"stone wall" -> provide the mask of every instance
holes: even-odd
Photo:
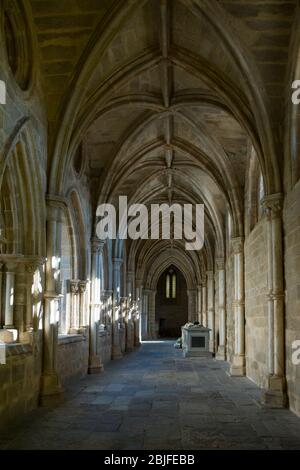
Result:
[[[88,337],[83,335],[64,335],[59,337],[57,362],[57,366],[59,375],[62,384],[65,384],[69,381],[75,378],[79,378],[85,375],[88,369],[88,362],[89,348]]]
[[[29,344],[11,344],[6,346],[6,365],[0,364],[0,429],[10,422],[23,418],[25,414],[37,407],[38,403],[41,371],[41,360],[40,347],[40,339],[32,346]]]
[[[300,203],[300,180],[294,187],[289,193],[286,198],[284,206],[284,231],[285,253],[285,283],[286,295],[285,299],[286,341],[286,371],[288,395],[291,409],[300,416],[300,365],[292,365],[292,343],[296,340],[300,340]]]
[[[267,322],[268,316],[267,305],[267,271],[268,267],[267,258],[267,226],[266,219],[262,218],[256,225],[245,241],[245,301],[246,323],[245,333],[246,349],[246,374],[256,383],[261,387],[266,386],[267,368],[268,359],[267,356],[267,343],[268,337]]]
[[[111,360],[112,346],[112,337],[110,327],[108,326],[106,331],[101,331],[99,334],[99,348],[100,350],[102,363],[105,365],[106,364]]]
[[[233,266],[233,255],[229,254],[226,264],[226,336],[226,347],[227,361],[231,362],[234,352],[234,319],[233,300],[234,296],[233,291],[234,286],[233,283],[233,273],[234,275]]]

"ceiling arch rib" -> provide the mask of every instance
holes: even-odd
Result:
[[[254,91],[253,84],[245,83],[245,71],[259,82],[259,74],[250,60],[243,60],[242,46],[232,40],[231,34],[225,42],[215,40],[227,35],[228,26],[219,25],[206,1],[189,0],[155,0],[140,2],[132,1],[128,7],[107,15],[103,23],[108,29],[98,36],[99,42],[91,39],[88,48],[90,57],[82,60],[73,80],[78,86],[74,95],[66,96],[67,116],[73,111],[67,127],[64,120],[56,142],[54,164],[52,168],[53,191],[63,192],[64,178],[77,147],[82,141],[88,163],[87,176],[93,179],[93,202],[116,202],[119,195],[127,194],[129,202],[149,204],[163,201],[204,203],[206,208],[207,230],[207,241],[203,250],[206,266],[213,266],[213,257],[224,256],[224,230],[228,210],[233,222],[232,236],[243,236],[243,195],[249,146],[255,148],[266,184],[266,192],[271,190],[270,182],[277,171],[269,131],[268,113],[263,91]],[[140,243],[134,242],[136,247],[135,257],[139,257]],[[141,39],[130,47],[130,37]],[[181,27],[180,17],[189,23]],[[259,110],[252,107],[257,100]],[[191,31],[190,38],[186,38],[187,31]],[[263,119],[267,120],[260,129]],[[182,27],[185,33],[180,37]],[[146,241],[143,248],[149,247]]]

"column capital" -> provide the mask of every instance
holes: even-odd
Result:
[[[36,270],[40,267],[45,263],[46,259],[43,257],[29,256],[31,257],[25,257],[22,262],[24,263],[26,272],[30,274],[34,274]]]
[[[0,255],[0,261],[2,265],[4,265],[6,271],[9,272],[14,272],[20,264],[24,259],[24,255],[12,254],[4,254]]]
[[[120,267],[122,265],[123,261],[123,259],[121,258],[113,258],[112,260],[114,264],[114,267]]]
[[[148,295],[150,295],[152,291],[152,289],[148,288],[143,288],[143,294]]]
[[[79,285],[79,281],[77,280],[71,280],[69,281],[70,289],[70,290],[72,294],[76,294],[78,291]]]
[[[267,210],[268,214],[273,218],[281,217],[283,206],[283,194],[281,193],[278,193],[274,194],[268,195],[264,197],[262,202],[263,208]]]
[[[105,244],[105,240],[102,240],[96,237],[93,237],[91,240],[91,249],[92,253],[102,253]]]
[[[214,278],[214,271],[212,270],[208,270],[207,272],[206,270],[206,275],[208,280],[213,280]]]
[[[112,290],[104,290],[101,294],[101,301],[104,302],[110,298],[112,296],[113,292]]]
[[[190,297],[195,296],[197,293],[197,289],[187,289],[187,295]]]
[[[86,280],[79,280],[78,283],[78,289],[81,294],[83,294],[86,290],[87,285],[88,281]]]
[[[234,254],[238,254],[243,252],[244,244],[244,238],[242,237],[234,237],[236,238],[231,238],[231,242],[234,253]]]
[[[57,222],[61,222],[61,213],[68,207],[68,203],[66,199],[62,197],[54,195],[49,195],[49,193],[46,197],[47,207],[47,220],[50,221]]]
[[[224,270],[225,268],[225,259],[223,258],[216,258],[216,266],[218,270]]]

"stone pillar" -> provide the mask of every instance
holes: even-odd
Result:
[[[206,278],[202,283],[202,322],[203,326],[207,327],[207,287]]]
[[[4,282],[4,292],[2,308],[3,309],[4,325],[4,329],[15,329],[14,320],[14,307],[15,285],[15,272],[17,265],[16,261],[5,261]]]
[[[111,290],[106,290],[102,292],[101,297],[101,301],[103,305],[104,318],[103,319],[104,324],[110,328],[112,324],[112,299],[113,291]]]
[[[211,269],[211,271],[207,271],[207,325],[209,329],[210,327],[209,338],[209,351],[213,353],[214,351],[215,353],[215,323],[214,300],[214,273]]]
[[[79,328],[83,328],[87,325],[86,314],[86,293],[87,281],[83,280],[82,280],[78,282],[78,286],[79,304]]]
[[[234,308],[235,337],[234,346],[234,352],[233,361],[231,365],[230,372],[232,376],[241,376],[245,375],[245,303],[244,280],[244,241],[242,237],[232,238],[232,244],[234,255],[234,300],[233,304]]]
[[[15,276],[15,284],[14,305],[13,307],[14,323],[17,330],[17,341],[21,341],[21,338],[25,330],[26,316],[27,294],[26,290],[27,286],[27,281],[26,277],[25,264],[19,261]]]
[[[45,262],[44,258],[40,260],[39,264],[36,268],[33,274],[33,287],[30,291],[31,303],[31,311],[32,327],[34,332],[38,331],[41,320],[40,313],[43,301],[42,275],[41,277],[42,267]],[[28,314],[28,320],[27,324],[29,325],[30,317],[30,311]],[[28,279],[32,278],[31,277],[31,273],[28,273]],[[30,332],[31,327],[27,328]],[[28,282],[29,284],[29,279]]]
[[[47,254],[45,278],[44,308],[43,325],[43,363],[41,381],[40,398],[41,404],[46,404],[61,398],[62,390],[57,371],[57,366],[58,328],[58,301],[60,294],[57,290],[58,286],[60,267],[60,253],[57,242],[60,238],[59,231],[61,229],[60,216],[60,207],[56,206],[55,202],[48,199],[47,216],[47,230],[46,234],[47,246]]]
[[[119,328],[119,337],[121,350],[122,354],[124,354],[126,349],[126,340],[128,321],[128,301],[127,297],[121,297],[120,300],[120,307]]]
[[[155,313],[155,309],[156,295],[157,291],[155,290],[149,289],[148,300],[148,319],[149,317],[148,325],[149,329],[148,336],[151,340],[156,338],[156,332]]]
[[[198,320],[197,315],[197,290],[195,289],[187,289],[188,303],[188,320],[189,322],[193,322]]]
[[[133,316],[134,320],[134,346],[140,346],[141,342],[141,325],[140,316],[141,316],[139,308],[140,308],[138,303],[136,300],[134,303],[134,312]]]
[[[127,302],[127,307],[125,320],[126,326],[126,352],[131,352],[134,348],[134,326],[132,314],[133,314],[133,303],[129,298]]]
[[[134,272],[132,271],[127,271],[127,295],[129,299],[133,300],[134,296]]]
[[[136,297],[134,313],[135,336],[135,346],[139,346],[141,344],[140,341],[142,338],[142,317],[141,319],[142,311],[142,291],[143,289],[142,284],[142,280],[139,280],[137,278],[135,283],[136,289]]]
[[[113,319],[112,334],[113,338],[112,351],[112,359],[118,359],[124,357],[121,350],[120,337],[119,330],[121,326],[120,323],[120,291],[121,273],[120,271],[123,260],[120,258],[113,258],[113,272],[114,294],[113,303]]]
[[[70,280],[70,318],[69,333],[74,333],[74,334],[78,333],[79,322],[78,295],[79,291],[78,280]]]
[[[148,289],[143,289],[142,292],[142,302],[141,323],[141,336],[142,340],[145,340],[149,338],[149,300],[150,290]]]
[[[216,259],[216,263],[218,272],[218,293],[219,325],[219,342],[217,354],[216,359],[222,360],[226,359],[226,302],[226,295],[225,272],[225,266],[224,259]]]
[[[197,287],[197,316],[198,316],[197,320],[198,320],[200,325],[202,325],[203,320],[202,317],[202,287],[203,286],[199,285]]]
[[[30,261],[30,260],[26,262],[25,268],[26,272],[26,293],[27,299],[26,306],[25,329],[28,333],[33,330],[33,297],[35,294],[35,290],[37,286],[34,286],[34,277],[35,273],[39,270],[45,260],[40,258],[35,260]]]
[[[273,194],[265,197],[263,203],[265,209],[267,213],[268,231],[268,291],[268,376],[266,389],[263,391],[262,402],[267,406],[280,408],[285,407],[287,402],[285,372],[285,357],[284,350],[285,346],[284,317],[284,298],[283,275],[283,252],[282,229],[282,208],[283,198],[282,194]]]
[[[88,374],[94,374],[102,372],[104,369],[99,349],[98,340],[99,314],[96,304],[98,299],[97,284],[97,276],[98,274],[97,269],[98,263],[98,259],[103,249],[105,242],[96,238],[91,240],[91,278],[90,301],[90,308],[89,312],[90,316],[89,321],[89,355]]]

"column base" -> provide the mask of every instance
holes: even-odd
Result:
[[[60,383],[57,373],[49,374],[42,375],[41,380],[39,402],[41,406],[49,406],[54,405],[62,401],[63,397],[63,390]]]
[[[216,359],[219,360],[225,361],[226,360],[225,347],[226,346],[220,346],[219,344],[218,350],[216,355]]]
[[[88,374],[95,374],[100,373],[104,371],[104,367],[99,356],[97,355],[90,357],[89,361],[88,370]]]
[[[263,389],[261,403],[265,406],[271,408],[285,408],[287,405],[287,396],[285,388],[285,378],[273,375],[268,377],[268,388],[264,390]]]
[[[123,358],[123,354],[121,350],[120,346],[113,346],[112,353],[112,359],[115,360]]]
[[[243,355],[237,355],[233,356],[233,361],[230,368],[230,375],[236,377],[246,376],[245,375],[246,371],[245,362],[245,356]]]

